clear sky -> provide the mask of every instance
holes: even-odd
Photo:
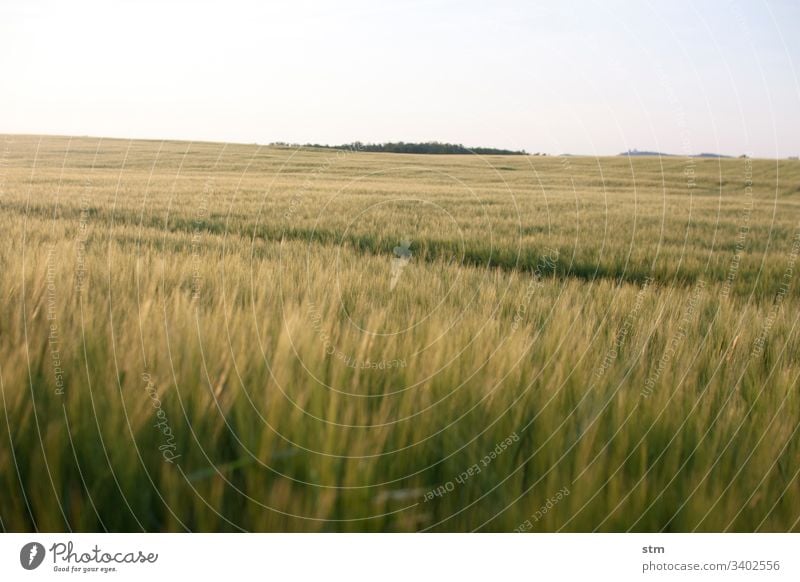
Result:
[[[800,155],[800,3],[796,0],[529,1],[209,0],[1,0],[0,5],[0,132],[189,139],[246,142],[452,141],[472,146],[523,148],[531,152],[613,154],[631,148],[677,153],[715,152],[773,157]]]

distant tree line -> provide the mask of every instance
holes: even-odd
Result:
[[[357,142],[333,146],[317,144],[304,144],[303,147],[308,147],[345,150],[369,152],[401,153],[412,154],[468,154],[491,155],[527,155],[527,151],[480,147],[468,148],[461,144],[445,143],[435,141],[414,143],[410,142],[391,142],[378,144]]]

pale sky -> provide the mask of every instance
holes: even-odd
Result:
[[[72,0],[68,1],[0,0],[0,133],[35,133],[269,143],[273,141],[326,143],[435,140],[551,153],[614,154],[629,148],[676,153],[715,152],[777,158],[800,154],[800,3],[795,0],[530,1],[241,0]]]

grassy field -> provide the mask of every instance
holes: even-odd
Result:
[[[5,531],[800,531],[800,334],[798,330],[800,227],[800,162],[739,159],[427,156],[199,143],[0,136],[0,295],[0,524]]]

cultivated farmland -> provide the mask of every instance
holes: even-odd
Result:
[[[5,531],[800,531],[799,334],[800,162],[732,159],[413,155],[226,144],[0,135],[0,295],[0,524]]]

